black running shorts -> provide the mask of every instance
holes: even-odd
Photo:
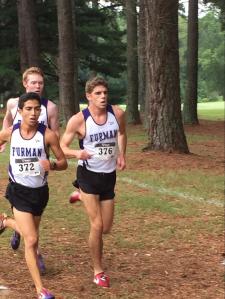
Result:
[[[48,202],[49,196],[49,189],[47,184],[41,187],[36,188],[32,188],[18,184],[19,183],[10,182],[7,187],[5,196],[9,201],[11,204],[11,206],[16,208],[17,210],[30,213],[35,216],[41,216]]]
[[[88,170],[84,167],[79,165],[77,168],[77,180],[73,183],[74,185],[75,186],[80,188],[84,193],[91,194],[99,195],[100,200],[103,200],[114,199],[115,195],[114,188],[115,188],[116,180],[116,171],[114,171],[110,173],[98,173]]]

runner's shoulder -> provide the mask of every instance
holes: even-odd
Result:
[[[16,106],[18,105],[19,97],[15,97],[17,98],[9,98],[7,102],[7,107],[8,109],[12,109]]]

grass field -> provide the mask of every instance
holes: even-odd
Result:
[[[222,101],[218,102],[212,102],[202,103],[198,103],[198,115],[199,119],[214,120],[224,120],[224,102]],[[124,105],[120,105],[125,111],[126,106]]]
[[[48,270],[43,279],[47,287],[55,292],[57,299],[94,299],[98,298],[113,299],[182,299],[197,298],[208,299],[224,299],[224,270],[222,264],[224,225],[223,221],[224,157],[223,123],[211,120],[223,120],[223,104],[217,103],[199,104],[199,114],[202,119],[208,118],[210,122],[202,120],[199,126],[189,126],[185,129],[191,153],[190,155],[185,155],[151,152],[143,153],[142,149],[147,143],[146,131],[140,126],[128,126],[128,147],[126,171],[118,173],[115,221],[112,233],[105,237],[104,265],[111,278],[111,288],[107,290],[97,288],[92,283],[92,267],[86,240],[88,236],[89,226],[82,204],[68,204],[68,197],[73,189],[71,183],[74,177],[76,162],[71,160],[67,171],[59,172],[51,172],[49,177],[50,193],[50,200],[42,221],[40,242]],[[1,257],[0,270],[0,283],[9,287],[9,294],[4,297],[10,299],[30,298],[34,291],[23,257],[23,244],[17,252],[13,252],[8,246],[11,233],[8,229],[0,238]],[[1,172],[0,183],[0,210],[10,214],[10,208],[3,196],[7,180],[8,149],[0,155]]]
[[[215,120],[224,120],[224,102],[210,102],[208,103],[199,103],[198,106],[198,111],[199,117],[200,119]]]

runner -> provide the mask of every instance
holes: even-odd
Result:
[[[55,132],[58,137],[60,136],[59,131],[58,110],[56,105],[51,101],[43,97],[42,98],[42,94],[44,89],[44,73],[40,68],[36,67],[31,67],[24,71],[22,78],[22,82],[26,92],[35,92],[41,96],[41,112],[39,118],[39,122],[44,124],[48,127]],[[21,121],[21,116],[18,110],[18,105],[19,97],[15,98],[10,98],[7,102],[7,108],[6,113],[3,120],[3,129],[9,128],[11,126]],[[17,250],[20,244],[20,235],[15,231],[12,236],[11,241],[11,245],[12,249]],[[38,263],[41,273],[43,274],[47,271],[44,263],[43,258],[40,252],[40,249],[38,249]],[[0,152],[5,150],[5,144],[2,146],[0,146]]]
[[[61,146],[67,158],[78,158],[77,177],[76,186],[80,186],[81,200],[85,207],[90,223],[89,245],[94,267],[94,283],[103,287],[110,287],[109,276],[105,274],[102,263],[103,247],[103,242],[102,235],[109,232],[113,223],[114,211],[114,189],[116,181],[116,167],[120,170],[124,169],[126,164],[125,160],[126,144],[127,140],[126,135],[124,111],[117,106],[112,106],[108,104],[108,86],[106,80],[96,77],[86,83],[85,91],[88,102],[88,108],[74,115],[69,121],[61,141]],[[70,146],[75,136],[79,136],[80,150],[71,149]]]
[[[14,219],[9,217],[5,214],[0,214],[0,234],[8,227],[17,231],[24,239],[26,262],[38,294],[38,299],[53,299],[56,297],[43,287],[38,266],[37,253],[39,234],[39,227],[42,214],[47,205],[49,197],[47,178],[49,170],[63,170],[67,168],[67,163],[64,155],[59,145],[59,141],[57,135],[43,124],[38,122],[41,111],[41,100],[38,94],[30,92],[22,95],[19,99],[18,106],[19,112],[23,120],[15,124],[11,127],[0,131],[0,145],[10,141],[10,147],[9,182],[6,192],[6,196],[12,206]],[[50,163],[49,158],[49,150],[50,148],[57,160]]]

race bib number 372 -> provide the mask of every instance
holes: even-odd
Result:
[[[15,174],[23,176],[36,176],[40,174],[40,166],[39,161],[37,157],[30,157],[32,158],[16,159],[15,160]]]

